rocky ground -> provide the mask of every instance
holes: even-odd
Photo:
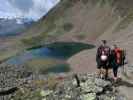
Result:
[[[128,71],[127,76],[123,74],[121,76],[123,78],[116,83],[114,83],[112,79],[106,80],[98,78],[95,74],[77,74],[79,82],[80,82],[80,86],[77,86],[77,81],[78,83],[76,76],[70,73],[53,74],[45,75],[34,75],[36,74],[30,72],[23,66],[14,66],[4,65],[0,67],[0,82],[1,80],[0,87],[0,100],[132,100],[132,94],[133,82],[131,78],[132,73],[133,71],[131,66],[126,68],[126,71],[130,69],[130,74],[129,71]],[[126,77],[129,76],[128,78]]]
[[[22,83],[23,85],[23,81],[20,81],[26,77],[28,77],[31,73],[32,72],[28,72],[27,68],[26,70],[24,66],[20,66],[19,67],[17,66],[6,65],[4,64],[0,66],[0,100],[8,100],[8,97],[9,99],[11,95],[9,94],[11,94],[18,90],[19,88],[17,87],[21,86]]]

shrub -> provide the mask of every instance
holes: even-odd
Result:
[[[71,23],[66,23],[63,25],[63,29],[68,32],[69,30],[70,32],[73,28],[73,24]]]

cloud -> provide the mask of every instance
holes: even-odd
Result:
[[[0,0],[1,4],[0,2],[0,17],[4,16],[7,17],[7,16],[9,17],[18,16],[22,16],[34,19],[35,20],[36,20],[43,16],[44,15],[60,1],[61,0]]]
[[[10,17],[15,16],[20,14],[20,12],[9,3],[8,0],[0,0],[1,4],[0,2],[0,17],[4,17],[5,18],[6,17]]]
[[[13,7],[18,9],[22,11],[23,12],[28,12],[33,5],[33,0],[8,0],[8,1]]]
[[[46,14],[49,10],[55,6],[59,1],[60,0],[33,0],[33,4],[34,4],[31,9],[29,13],[28,12],[28,16],[32,16],[32,14],[35,18],[39,18]]]

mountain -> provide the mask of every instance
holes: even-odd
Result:
[[[42,99],[55,100],[69,99],[74,100],[74,99],[79,100],[121,100],[132,100],[133,96],[132,97],[133,87],[133,60],[132,62],[133,56],[133,8],[132,3],[133,5],[133,0],[60,0],[60,3],[56,6],[46,15],[37,22],[35,23],[29,28],[21,35],[17,37],[5,40],[6,39],[0,40],[0,60],[2,61],[6,58],[10,58],[15,55],[21,55],[25,52],[30,53],[26,49],[30,50],[35,49],[40,47],[46,43],[56,42],[57,41],[70,42],[70,43],[74,42],[87,43],[87,44],[91,43],[97,46],[100,44],[100,40],[106,39],[111,47],[112,44],[118,44],[121,48],[126,49],[127,54],[126,59],[128,64],[120,68],[118,75],[121,75],[119,82],[114,83],[112,80],[105,81],[96,77],[96,75],[92,75],[86,74],[82,76],[81,73],[91,73],[95,74],[96,70],[96,63],[95,59],[96,53],[96,48],[92,49],[83,50],[78,53],[67,59],[67,62],[71,69],[71,72],[79,74],[79,78],[81,81],[81,87],[77,89],[74,81],[74,79],[69,76],[69,79],[67,80],[63,77],[62,77],[64,73],[61,74],[61,77],[57,77],[54,74],[55,80],[52,75],[48,79],[47,75],[43,76],[39,74],[36,68],[38,69],[41,67],[41,63],[38,58],[31,61],[35,67],[35,75],[34,75],[23,80],[25,81],[21,85],[20,89],[14,93],[16,95],[11,99],[17,100],[22,97],[29,99],[34,98],[32,99],[38,98],[38,100]],[[66,51],[73,50],[72,48],[67,48],[64,46],[62,47],[66,49]],[[113,77],[111,72],[109,69],[109,76]],[[43,68],[47,67],[45,63],[43,63]],[[47,62],[49,66],[49,63],[43,58],[43,62]],[[48,81],[44,80],[47,76]],[[51,48],[51,51],[54,51],[54,48]],[[28,66],[23,65],[22,64],[23,68]],[[4,74],[6,72],[1,70]],[[58,81],[61,84],[57,84]],[[45,88],[45,86],[48,87],[50,88]],[[8,66],[7,66],[9,68],[13,68]],[[15,81],[11,83],[16,83]],[[63,82],[63,78],[65,79]],[[56,79],[58,79],[56,83]],[[32,71],[31,69],[28,70]]]
[[[91,41],[95,41],[100,35],[105,34],[114,33],[110,36],[114,36],[114,34],[118,33],[123,29],[127,28],[127,27],[132,21],[132,17],[133,13],[132,9],[133,9],[132,5],[133,1],[131,0],[61,0],[59,4],[55,7],[45,16],[37,23],[32,27],[25,32],[25,39],[24,43],[26,44],[25,41],[28,40],[33,42],[34,43],[32,44],[41,42],[45,40],[46,41],[50,39],[50,41],[54,39],[57,40],[67,40],[65,41],[74,40],[80,40],[85,42]],[[110,37],[109,36],[109,40],[114,39]]]
[[[131,0],[61,0],[59,4],[52,9],[49,13],[42,18],[30,28],[25,32],[23,38],[20,40],[23,45],[27,47],[31,47],[37,45],[43,44],[49,42],[47,43],[54,41],[75,41],[89,43],[93,42],[94,43],[99,44],[99,40],[104,39],[108,40],[111,43],[116,43],[120,45],[121,47],[126,48],[128,53],[129,53],[130,60],[133,56],[132,51],[133,53],[133,48],[131,48],[133,40],[133,32],[132,34],[133,28],[133,7],[132,5],[133,1]]]
[[[24,18],[0,18],[0,52],[1,58],[0,56],[0,61],[4,61],[11,57],[12,55],[13,57],[16,53],[21,52],[21,51],[23,48],[23,46],[22,46],[20,41],[18,37],[21,37],[22,33],[30,27],[31,27],[31,26],[34,22],[33,20]]]
[[[64,41],[68,42],[75,41],[87,43],[94,43],[95,45],[99,44],[99,40],[104,39],[108,40],[110,44],[111,43],[116,43],[123,48],[127,49],[128,55],[128,60],[132,65],[133,51],[132,45],[133,41],[133,32],[132,34],[133,28],[133,7],[132,5],[133,1],[131,0],[61,0],[53,9],[49,11],[47,15],[46,15],[37,22],[36,22],[29,28],[18,38],[13,39],[13,42],[10,41],[9,43],[20,49],[30,48],[31,47],[41,45],[47,43],[58,41]],[[96,51],[93,51],[93,56],[95,52]]]
[[[10,19],[6,18],[5,20],[5,18],[1,18],[0,21],[0,37],[14,36],[19,34],[23,32],[25,30],[30,27],[33,22],[34,21],[29,19],[23,18],[16,18]]]

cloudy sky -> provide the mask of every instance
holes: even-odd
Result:
[[[31,18],[35,20],[39,19],[41,17],[49,11],[49,9],[50,9],[60,1],[61,0],[0,0],[0,18],[3,17],[11,17],[9,18],[16,16],[23,16],[29,18]]]

